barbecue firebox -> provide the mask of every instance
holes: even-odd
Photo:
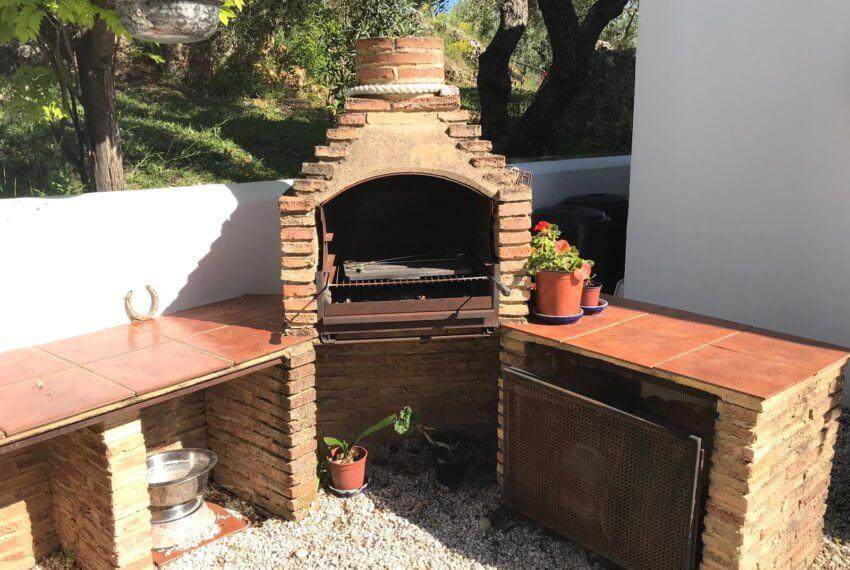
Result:
[[[493,204],[491,200],[455,183],[431,176],[399,175],[372,180],[345,191],[319,209],[319,224],[322,230],[321,270],[318,274],[320,332],[325,339],[353,339],[379,334],[383,336],[484,333],[498,325],[498,279],[492,235]]]
[[[488,334],[504,322],[521,320],[527,315],[528,285],[523,264],[530,253],[530,179],[506,167],[504,156],[490,154],[491,144],[479,138],[480,126],[468,124],[469,113],[460,110],[457,91],[443,84],[442,41],[436,38],[376,38],[357,41],[357,97],[347,97],[346,112],[338,117],[339,126],[328,130],[328,145],[316,147],[316,162],[303,164],[302,177],[294,181],[292,194],[281,198],[285,326],[294,333],[316,332],[327,342],[456,335],[463,336]]]

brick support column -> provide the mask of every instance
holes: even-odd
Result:
[[[510,182],[499,191],[495,232],[497,238],[497,242],[501,281],[512,290],[509,296],[501,295],[499,311],[502,322],[515,322],[524,320],[529,312],[528,303],[530,299],[530,278],[526,271],[525,264],[531,252],[530,216],[531,212],[531,188],[526,185]],[[499,175],[507,172],[499,169]],[[508,177],[516,177],[511,172]]]
[[[703,538],[704,547],[701,568],[708,570],[756,568],[809,568],[821,547],[823,522],[843,391],[843,374],[840,366],[817,374],[809,380],[765,402],[761,411],[750,410],[727,402],[719,402]]]
[[[206,391],[206,402],[209,444],[219,457],[219,463],[212,474],[217,483],[266,512],[292,520],[298,520],[306,516],[317,495],[316,464],[316,431],[315,350],[310,342],[291,347],[277,366],[214,387]]]
[[[38,559],[59,547],[58,539],[54,528],[51,501],[51,487],[47,451],[43,443],[0,456],[0,541],[0,570],[15,570],[32,568]]]
[[[318,321],[316,295],[317,291],[315,282],[319,247],[315,217],[315,202],[310,196],[297,195],[293,196],[282,196],[279,201],[281,214],[282,269],[281,276],[283,283],[284,328],[290,334],[300,336],[315,336],[315,326]],[[301,180],[296,188],[310,187]]]
[[[504,370],[513,366],[518,367],[522,367],[525,359],[525,343],[515,340],[503,334],[500,339],[501,345],[500,356],[500,375],[498,382],[498,390],[499,394],[498,407],[497,450],[497,480],[500,485],[503,483],[504,467],[504,428],[505,424],[504,415],[504,377],[501,373]]]
[[[63,549],[73,552],[79,564],[84,568],[98,569],[105,568],[138,569],[152,568],[151,550],[152,546],[150,517],[146,475],[146,450],[139,418],[112,421],[76,431],[51,441],[51,462],[53,470],[54,520]]]

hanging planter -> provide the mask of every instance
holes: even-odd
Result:
[[[115,8],[123,24],[131,36],[139,40],[168,44],[197,42],[210,38],[218,29],[221,0],[116,0]]]

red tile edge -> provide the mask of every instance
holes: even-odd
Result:
[[[242,531],[252,526],[250,520],[243,516],[236,516],[217,504],[205,500],[205,503],[213,512],[216,516],[216,523],[219,528],[218,532],[211,538],[205,540],[190,548],[183,550],[169,550],[165,551],[153,550],[152,553],[153,561],[156,566],[161,566],[170,562],[188,553],[198,549],[210,543]]]

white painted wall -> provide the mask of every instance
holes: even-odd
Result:
[[[74,197],[42,199],[28,198],[0,200],[0,343],[0,351],[22,347],[127,323],[123,299],[127,290],[135,290],[136,309],[143,313],[149,308],[145,285],[151,284],[160,296],[160,312],[170,312],[244,294],[280,291],[280,251],[278,197],[290,186],[284,181],[245,184],[217,185],[91,194]]]
[[[686,0],[644,0],[641,5],[625,290],[628,296],[850,346],[850,248],[847,243],[850,210],[850,1],[820,0],[815,3],[792,0]]]
[[[151,284],[160,296],[159,314],[167,313],[249,293],[275,293],[280,291],[280,257],[278,197],[288,189],[290,180],[244,184],[213,185],[92,194],[66,198],[24,198],[0,200],[0,343],[0,351],[37,344],[127,323],[123,300],[127,290],[135,290],[136,309],[143,312],[149,307],[145,285]],[[570,192],[610,191],[611,159],[605,158],[595,171],[591,161],[548,161],[521,165],[534,172],[535,202],[540,192],[556,202]],[[594,181],[594,171],[601,181]]]
[[[628,195],[629,187],[630,155],[604,157],[555,160],[515,163],[510,165],[533,172],[533,208],[537,209],[557,204],[568,197],[591,193],[609,193]]]

